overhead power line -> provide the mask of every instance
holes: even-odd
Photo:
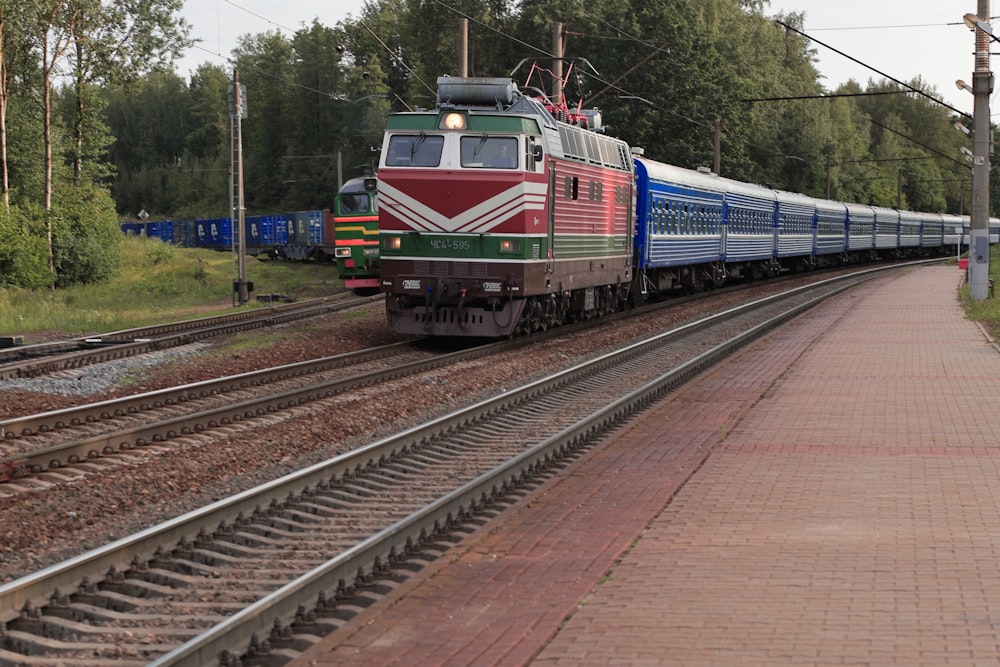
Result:
[[[952,161],[960,166],[964,167],[967,166],[960,161],[915,139],[889,127],[880,122],[869,117],[869,122],[887,131],[899,136],[944,159]]]
[[[911,94],[910,90],[899,90],[895,91],[884,91],[857,93],[842,93],[832,94],[814,95],[792,96],[744,99],[743,102],[758,102],[815,99],[832,99],[842,97],[857,97],[887,95],[906,94]]]
[[[789,30],[826,48],[866,68],[895,83],[908,89],[914,93],[918,94],[927,98],[938,104],[947,108],[955,113],[967,118],[972,116],[951,106],[939,99],[921,90],[899,80],[817,39],[797,29],[790,25],[776,19],[776,23]]]

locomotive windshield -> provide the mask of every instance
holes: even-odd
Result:
[[[339,209],[341,214],[352,214],[367,213],[369,209],[369,203],[370,195],[366,193],[348,193],[339,195]]]
[[[417,135],[394,135],[390,137],[388,155],[386,159],[386,166],[393,166],[436,167],[440,165],[444,139],[443,135],[428,135],[421,133]]]
[[[513,169],[517,168],[517,137],[492,137],[485,135],[478,136],[462,136],[461,141],[461,166],[466,167],[480,167]]]
[[[385,160],[385,167],[411,167],[432,168],[444,165],[453,166],[458,161],[463,168],[518,169],[522,159],[521,139],[517,136],[488,134],[484,132],[473,134],[427,134],[422,132],[418,134],[390,134]],[[447,144],[448,156],[443,154]]]

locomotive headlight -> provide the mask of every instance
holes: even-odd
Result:
[[[399,251],[401,248],[401,236],[390,236],[382,235],[382,247],[383,251]]]
[[[520,254],[520,241],[516,239],[500,239],[499,252],[502,254]]]
[[[350,248],[344,247],[335,247],[335,256],[338,258],[345,258],[350,257],[351,253]]]
[[[446,114],[442,117],[440,127],[441,129],[458,130],[462,130],[466,128],[466,117],[462,113],[451,112]]]

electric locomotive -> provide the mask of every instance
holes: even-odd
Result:
[[[604,135],[598,110],[568,109],[564,98],[553,101],[538,89],[504,78],[441,77],[436,108],[391,115],[383,141],[378,182],[381,280],[390,330],[413,335],[504,337],[534,333],[568,322],[598,317],[667,291],[693,291],[823,266],[946,253],[961,239],[960,217],[945,224],[944,216],[823,200],[648,160],[623,141]],[[998,239],[991,219],[991,243]]]
[[[332,215],[333,223],[334,254],[345,289],[350,289],[361,296],[378,293],[380,264],[379,251],[379,218],[377,194],[377,179],[373,176],[349,179],[341,188],[335,198]]]
[[[619,310],[627,300],[632,279],[633,167],[628,144],[603,134],[598,110],[570,110],[563,100],[552,101],[538,89],[522,89],[510,78],[440,77],[436,109],[392,114],[384,136],[378,174],[381,265],[381,291],[385,293],[389,327],[396,332],[423,335],[506,337],[540,331],[571,321],[593,318]]]

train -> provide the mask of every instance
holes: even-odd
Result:
[[[340,188],[335,201],[333,216],[335,241],[334,253],[340,275],[345,287],[360,295],[373,295],[379,292],[380,253],[379,248],[379,216],[377,190],[377,178],[372,175],[349,180]]]
[[[233,219],[226,217],[221,218],[179,219],[121,223],[120,228],[126,235],[145,236],[182,247],[204,248],[222,251],[233,251]],[[281,256],[279,249],[289,245],[289,236],[295,242],[297,238],[296,230],[301,226],[305,230],[320,228],[320,232],[313,231],[313,238],[321,242],[323,238],[323,221],[327,211],[319,210],[282,214],[246,216],[244,220],[246,251],[248,255],[264,258]],[[310,251],[304,258],[317,255]],[[307,231],[303,235],[308,243]]]
[[[955,254],[968,234],[969,216],[916,212],[826,200],[729,179],[704,170],[685,169],[646,158],[643,151],[605,133],[600,110],[572,108],[531,85],[531,72],[522,89],[513,78],[439,77],[435,108],[390,114],[383,139],[378,174],[380,249],[380,289],[385,295],[387,325],[394,332],[424,336],[501,338],[527,334],[619,311],[668,292],[706,290],[737,281],[751,281],[791,271],[885,259]],[[1000,236],[1000,220],[990,219],[992,243]]]
[[[331,209],[299,211],[281,214],[245,216],[243,229],[246,252],[249,256],[296,261],[313,261],[335,263],[345,287],[359,294],[376,294],[379,287],[378,208],[375,194],[376,178],[367,175],[347,180],[334,196]],[[230,252],[234,249],[233,222],[231,218],[211,218],[129,222],[120,224],[123,234],[145,236],[183,247],[205,248]]]

